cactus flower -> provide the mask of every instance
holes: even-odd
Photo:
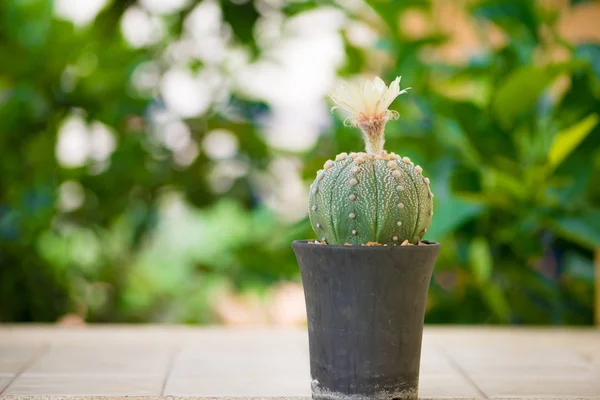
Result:
[[[338,108],[350,114],[346,121],[361,129],[365,140],[367,153],[378,153],[383,150],[385,125],[389,119],[398,119],[398,112],[387,109],[399,95],[407,92],[410,88],[400,90],[400,83],[401,77],[397,77],[388,87],[381,78],[376,77],[372,80],[367,80],[360,84],[343,84],[336,88],[334,92],[329,95],[335,104],[331,111]]]

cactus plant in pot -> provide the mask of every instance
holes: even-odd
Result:
[[[319,239],[315,241],[294,241],[293,246],[300,267],[304,288],[308,320],[312,394],[314,399],[417,399],[421,343],[426,299],[434,263],[440,248],[439,244],[422,241],[433,216],[433,194],[420,166],[415,166],[410,159],[384,150],[384,129],[388,120],[397,118],[397,112],[387,110],[392,101],[407,90],[399,90],[400,77],[388,86],[379,77],[360,85],[344,85],[331,95],[336,107],[350,113],[348,121],[361,130],[366,144],[366,152],[343,153],[325,163],[310,188],[308,203],[311,224]]]

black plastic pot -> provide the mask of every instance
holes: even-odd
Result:
[[[317,400],[326,399],[417,399],[423,322],[428,289],[435,261],[441,247],[437,243],[415,246],[372,247],[320,245],[310,244],[306,241],[295,241],[293,245],[302,275],[308,320],[312,397]]]

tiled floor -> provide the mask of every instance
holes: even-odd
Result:
[[[12,378],[13,377],[6,375],[8,376],[4,376],[0,375],[0,394],[6,387],[11,382]]]
[[[0,397],[7,398],[79,396],[83,397],[104,396],[116,398],[128,396],[181,397],[310,397],[310,380],[307,337],[303,330],[200,328],[152,326],[138,326],[63,328],[44,326],[0,326]],[[421,367],[420,398],[577,398],[600,399],[600,331],[591,329],[563,330],[493,328],[449,328],[427,327],[424,335]]]

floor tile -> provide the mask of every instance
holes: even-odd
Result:
[[[3,394],[8,395],[47,395],[70,396],[84,395],[95,396],[160,396],[164,380],[160,377],[142,376],[124,376],[114,375],[112,376],[74,376],[30,377],[22,376],[17,378],[6,390]]]
[[[13,377],[5,376],[0,376],[0,393],[5,389],[8,384],[12,381]]]
[[[169,396],[193,396],[198,397],[207,396],[224,397],[228,396],[235,397],[289,397],[310,396],[310,379],[282,379],[276,376],[251,379],[245,377],[233,376],[228,379],[219,379],[180,377],[173,377],[168,380],[165,390],[164,395]]]
[[[516,345],[504,347],[480,346],[467,346],[457,347],[446,352],[454,359],[459,360],[464,363],[481,364],[496,364],[500,365],[508,363],[511,364],[518,363],[522,365],[530,365],[535,366],[544,365],[550,363],[571,366],[576,366],[590,362],[577,352],[569,349],[559,348],[543,348],[530,347],[524,348]]]
[[[459,397],[474,398],[484,398],[478,390],[460,374],[456,373],[446,373],[442,374],[438,373],[421,373],[419,383],[419,397],[424,398],[455,398]]]
[[[42,347],[36,346],[26,346],[22,345],[16,346],[9,346],[3,343],[0,347],[0,374],[17,374],[41,352]]]
[[[272,376],[277,376],[283,379],[300,377],[301,378],[309,377],[309,361],[308,357],[278,356],[280,357],[267,356],[263,354],[250,357],[241,354],[236,357],[225,357],[216,355],[203,357],[186,355],[177,357],[171,369],[171,376],[176,377],[187,377],[222,378],[230,375],[237,376],[243,376],[249,378],[256,378]]]
[[[421,374],[441,374],[450,373],[456,372],[454,367],[448,358],[435,350],[429,349],[424,348],[422,351],[420,367]]]
[[[261,358],[266,356],[295,357],[303,358],[308,356],[308,348],[301,345],[284,337],[280,338],[274,337],[257,337],[253,336],[245,337],[239,334],[237,338],[229,335],[225,335],[221,338],[217,337],[204,339],[199,343],[192,345],[185,345],[180,348],[178,353],[180,357],[213,359],[216,358]]]
[[[167,346],[136,346],[100,345],[102,346],[55,346],[51,348],[25,371],[25,375],[68,374],[81,374],[85,375],[98,374],[111,374],[117,372],[121,374],[140,374],[165,376],[167,371],[173,347]]]
[[[488,397],[503,398],[509,397],[530,398],[600,398],[600,380],[590,377],[546,378],[540,375],[536,376],[489,377],[480,376],[472,378],[476,383]]]
[[[467,348],[457,349],[451,352],[451,356],[462,369],[468,374],[531,376],[554,376],[561,377],[567,375],[581,376],[583,374],[589,374],[593,369],[593,364],[577,353],[573,351],[562,349],[524,349],[516,347],[503,349],[491,348]]]

